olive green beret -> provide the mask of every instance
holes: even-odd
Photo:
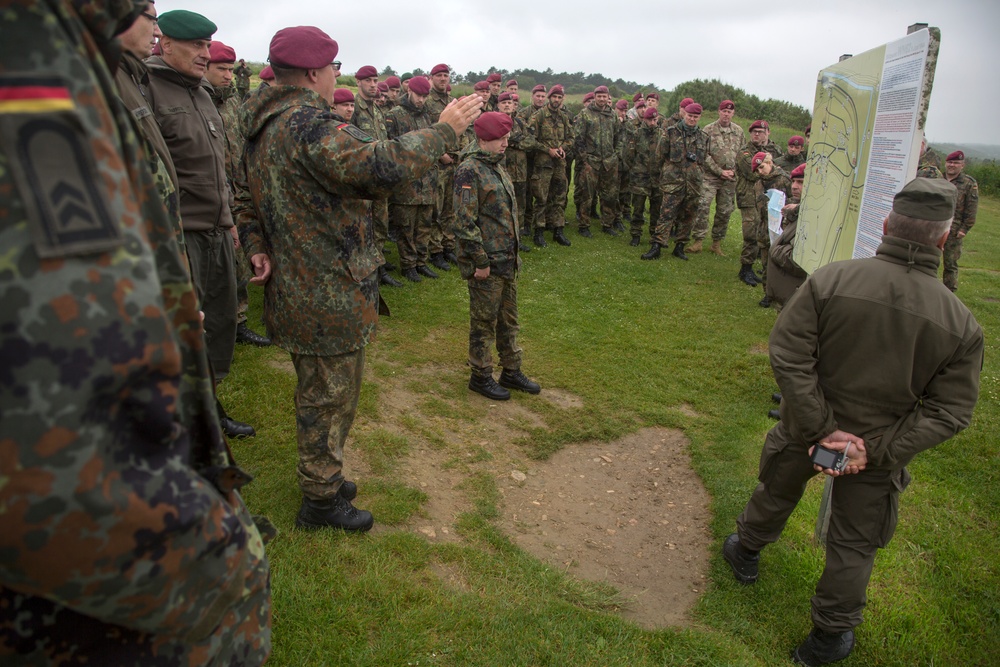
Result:
[[[895,213],[917,219],[932,221],[941,221],[951,219],[954,215],[957,191],[954,185],[942,178],[924,178],[918,177],[906,184],[900,192],[895,195],[892,209]]]
[[[217,30],[217,26],[205,17],[199,14],[185,10],[172,10],[158,15],[158,25],[161,32],[165,35],[175,39],[185,40],[210,39]]]

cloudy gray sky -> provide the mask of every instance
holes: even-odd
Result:
[[[270,39],[276,29],[296,25],[317,25],[338,41],[345,74],[367,64],[404,71],[417,67],[427,70],[443,61],[460,73],[490,68],[598,72],[610,77],[655,84],[669,91],[685,80],[716,77],[763,98],[775,97],[812,109],[817,72],[846,53],[859,54],[905,35],[908,24],[923,22],[942,29],[941,48],[926,130],[931,142],[1000,144],[1000,126],[994,113],[1000,106],[1000,79],[996,71],[1000,3],[993,0],[843,0],[758,3],[728,0],[693,3],[660,2],[507,0],[503,2],[461,2],[453,0],[393,0],[333,2],[294,0],[159,0],[157,10],[186,9],[202,13],[220,25],[216,38],[234,47],[241,58],[264,61]]]

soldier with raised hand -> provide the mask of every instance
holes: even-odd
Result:
[[[643,122],[630,136],[625,149],[625,155],[630,165],[628,188],[632,196],[632,216],[630,228],[631,237],[630,246],[635,247],[640,245],[642,232],[645,220],[644,216],[647,200],[649,204],[649,236],[653,238],[662,205],[662,195],[659,185],[659,171],[655,163],[657,147],[661,134],[657,109],[651,107],[644,110]]]
[[[471,368],[469,389],[493,400],[508,400],[512,389],[538,395],[540,387],[521,372],[522,351],[515,340],[519,329],[517,306],[517,274],[520,264],[518,226],[516,220],[516,198],[512,184],[503,166],[503,160],[513,122],[508,114],[486,112],[475,121],[476,147],[468,151],[456,172],[454,183],[460,272],[468,282],[470,301],[469,363]],[[496,343],[502,369],[499,386],[493,376],[492,347]]]
[[[619,232],[615,227],[618,208],[620,145],[624,132],[611,105],[609,89],[605,86],[599,86],[594,91],[594,102],[582,111],[575,121],[574,145],[577,163],[590,186],[583,191],[583,199],[575,202],[581,230],[589,229],[592,198],[599,197],[602,232],[611,236],[618,236]]]
[[[218,422],[198,305],[184,256],[133,129],[136,109],[119,103],[111,69],[120,53],[115,33],[139,21],[147,46],[156,10],[143,2],[37,0],[30,3],[0,2],[0,69],[4,96],[0,94],[0,233],[7,265],[0,275],[0,407],[0,437],[6,462],[0,492],[0,608],[0,663],[16,665],[262,665],[270,652],[270,583],[262,539],[240,497],[239,488],[250,478],[233,464]]]
[[[740,149],[736,162],[737,181],[736,190],[736,203],[741,213],[742,223],[743,244],[740,257],[741,267],[737,277],[746,284],[752,287],[756,286],[762,282],[761,278],[754,273],[753,266],[759,255],[756,232],[759,220],[755,187],[758,177],[751,164],[755,155],[761,151],[769,152],[773,158],[781,158],[781,152],[769,138],[769,125],[766,120],[756,120],[750,125],[748,142]]]
[[[730,100],[725,100],[719,104],[719,119],[702,128],[711,140],[711,150],[705,161],[705,180],[699,210],[692,234],[693,242],[685,251],[689,253],[700,252],[708,231],[712,202],[715,202],[716,209],[711,231],[712,243],[710,252],[723,257],[721,245],[727,234],[729,221],[734,210],[737,179],[736,172],[736,156],[746,141],[742,128],[732,121],[735,111],[735,104]]]
[[[544,231],[547,225],[553,230],[553,240],[564,247],[572,244],[564,235],[568,182],[566,176],[566,156],[572,145],[573,137],[569,115],[563,107],[564,88],[556,83],[547,94],[548,103],[531,117],[528,124],[528,129],[536,143],[534,167],[530,182],[532,195],[536,198],[533,225],[535,246],[545,247]]]
[[[978,209],[979,191],[976,179],[964,172],[965,156],[962,150],[951,152],[945,159],[945,177],[957,190],[955,213],[949,236],[943,250],[943,283],[954,293],[957,289],[958,262],[961,256],[963,240],[975,223]]]
[[[665,135],[660,137],[653,165],[655,174],[659,176],[658,184],[663,196],[663,203],[653,236],[650,250],[640,257],[644,260],[654,260],[660,257],[662,247],[667,246],[671,237],[675,239],[673,256],[684,261],[688,259],[684,252],[699,205],[704,175],[703,165],[710,150],[710,139],[698,126],[698,121],[703,110],[699,103],[691,103],[686,107],[684,120],[668,128]]]
[[[303,498],[296,524],[306,528],[330,527],[364,532],[373,526],[373,515],[352,506],[358,488],[343,476],[343,447],[356,413],[367,345],[373,337],[378,320],[379,291],[377,269],[381,260],[370,223],[370,203],[433,172],[438,157],[453,145],[478,111],[479,99],[458,100],[442,113],[439,123],[380,142],[354,126],[337,120],[329,109],[337,83],[330,63],[337,54],[338,44],[320,29],[307,26],[281,29],[271,39],[269,56],[279,84],[249,99],[245,113],[247,136],[242,176],[237,183],[237,217],[258,282],[265,284],[264,320],[275,344],[290,352],[298,380],[295,400],[299,450],[298,476]],[[411,80],[410,95],[426,95],[430,84],[421,76]]]

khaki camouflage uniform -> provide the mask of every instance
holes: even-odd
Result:
[[[746,143],[743,130],[740,125],[731,122],[729,126],[724,128],[716,121],[707,125],[703,130],[711,140],[711,152],[706,159],[705,164],[706,175],[698,213],[692,235],[693,241],[703,241],[708,234],[709,218],[713,201],[716,207],[711,236],[713,241],[720,241],[726,238],[730,218],[735,208],[735,198],[737,182],[735,172],[732,181],[722,178],[722,170],[735,170],[737,154],[742,146]]]
[[[632,196],[632,215],[630,231],[632,237],[641,237],[645,220],[644,215],[647,199],[649,202],[649,236],[653,236],[662,205],[662,193],[658,184],[659,171],[655,163],[657,145],[662,132],[658,126],[651,127],[644,124],[630,133],[625,148],[625,157],[630,164],[628,189]]]
[[[666,134],[660,136],[654,161],[655,173],[659,173],[659,187],[663,195],[663,202],[652,240],[664,247],[672,237],[679,243],[687,243],[699,207],[704,175],[704,162],[711,149],[709,136],[697,127],[690,128],[681,122],[668,128]]]
[[[472,149],[456,170],[454,189],[459,266],[462,275],[468,282],[470,301],[469,363],[474,374],[491,377],[493,370],[492,348],[496,343],[502,368],[512,372],[520,369],[522,351],[516,339],[519,328],[517,306],[517,273],[519,266],[519,233],[516,221],[516,200],[513,186],[501,162],[503,155]],[[484,281],[474,278],[475,270],[489,267],[491,273]]]
[[[128,111],[121,103],[105,59],[116,53],[115,27],[128,25],[147,5],[119,0],[10,2],[0,1],[0,87],[20,98],[18,106],[0,105],[0,216],[5,268],[0,274],[0,407],[0,442],[4,443],[0,511],[0,663],[14,665],[260,665],[271,651],[269,570],[261,537],[237,491],[250,478],[233,465],[218,423],[197,301],[173,225],[162,204]]]
[[[951,183],[957,187],[956,209],[950,232],[943,251],[943,283],[954,292],[957,288],[958,263],[961,256],[963,239],[958,236],[959,232],[968,233],[976,222],[978,207],[979,194],[977,180],[962,171]]]
[[[571,151],[573,139],[570,117],[564,108],[553,111],[547,103],[543,108],[533,114],[528,123],[528,130],[537,144],[534,154],[534,170],[530,178],[531,193],[535,200],[533,226],[536,231],[544,228],[561,229],[565,224],[565,209],[567,204],[568,182],[566,172],[566,159],[551,157],[547,151],[551,148],[562,148],[567,154]]]
[[[765,146],[757,146],[749,141],[740,149],[736,162],[737,179],[736,192],[736,205],[740,210],[742,221],[743,244],[740,257],[741,264],[752,266],[760,254],[757,242],[757,229],[759,221],[755,185],[758,179],[758,174],[751,169],[751,163],[754,155],[761,151],[770,153],[774,159],[780,158],[782,154],[779,148],[770,140]]]
[[[577,218],[580,230],[589,229],[591,204],[594,197],[599,197],[602,228],[609,230],[613,228],[618,208],[618,190],[620,147],[623,131],[614,111],[609,107],[602,110],[594,104],[584,109],[575,121],[574,136],[574,151],[577,161],[577,183],[585,183],[580,193],[583,198],[575,200]]]
[[[247,136],[241,175],[237,180],[236,215],[248,256],[263,253],[271,259],[272,274],[265,286],[264,321],[272,341],[290,353],[297,372],[296,413],[299,452],[298,477],[303,495],[314,500],[334,496],[342,485],[343,445],[355,415],[361,383],[365,346],[372,340],[377,326],[379,293],[377,271],[381,258],[374,242],[370,201],[388,196],[392,190],[433,172],[436,159],[456,139],[450,127],[440,124],[392,141],[378,142],[351,124],[340,122],[321,95],[297,86],[273,86],[249,99],[245,113]]]

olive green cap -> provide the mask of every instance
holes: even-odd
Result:
[[[210,39],[217,30],[217,26],[204,16],[187,10],[172,10],[158,15],[158,27],[163,34],[172,38],[182,40]]]
[[[906,184],[900,192],[895,195],[892,209],[895,213],[917,219],[932,221],[941,221],[951,219],[954,215],[957,191],[954,185],[945,179],[939,178],[924,178],[918,177]]]

